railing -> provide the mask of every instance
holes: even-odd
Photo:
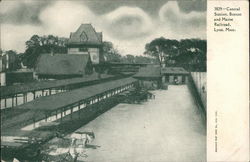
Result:
[[[24,126],[26,127],[21,128],[21,130],[32,130],[36,128],[40,127],[44,125],[50,125],[48,124],[56,121],[60,119],[61,120],[66,116],[71,115],[76,112],[80,112],[81,109],[85,108],[90,105],[97,103],[99,103],[98,102],[111,97],[125,91],[134,86],[134,83],[132,83],[120,87],[118,88],[112,89],[106,92],[99,94],[88,99],[84,99],[83,101],[76,103],[72,104],[72,106],[68,106],[59,111],[54,112],[53,115],[50,115],[43,119],[35,122],[31,124]]]
[[[110,80],[111,79],[119,79],[119,77],[105,77],[107,78],[89,80],[80,82],[73,83],[69,85],[61,85],[57,87],[51,88],[53,87],[40,89],[27,91],[21,93],[21,92],[16,93],[16,94],[5,96],[0,97],[0,107],[1,111],[4,109],[12,108],[16,106],[21,105],[36,99],[45,96],[47,96],[63,92],[66,92],[75,89],[90,85],[97,84],[100,82],[105,82]]]

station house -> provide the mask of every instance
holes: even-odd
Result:
[[[97,32],[91,24],[81,24],[79,28],[75,32],[71,32],[69,39],[66,45],[67,47],[67,54],[53,54],[55,53],[45,54],[41,55],[38,59],[35,70],[35,76],[39,79],[46,79],[44,80],[53,79],[63,79],[68,78],[81,77],[84,75],[89,75],[93,73],[94,67],[101,63],[104,59],[102,49],[102,32]]]

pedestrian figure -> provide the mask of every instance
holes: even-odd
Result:
[[[176,84],[180,83],[178,82],[178,78],[176,77],[175,77],[174,82]]]
[[[203,94],[205,92],[205,88],[203,84],[202,88]]]

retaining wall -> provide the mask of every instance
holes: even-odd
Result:
[[[198,74],[190,73],[187,84],[192,95],[194,100],[195,101],[198,108],[201,113],[201,115],[206,125],[206,89],[204,93],[201,86],[206,83],[204,79],[203,78],[203,82],[197,80],[198,77],[196,77],[200,75]],[[204,73],[203,75],[205,75]]]

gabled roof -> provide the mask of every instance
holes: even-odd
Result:
[[[184,68],[180,67],[163,67],[165,68],[161,68],[161,73],[164,74],[188,74],[188,73]]]
[[[36,74],[55,75],[83,75],[85,71],[86,66],[90,59],[89,55],[85,55],[61,54],[56,54],[52,55],[48,54],[42,54],[39,58],[37,63],[35,71],[38,73]]]
[[[142,67],[140,68],[138,73],[133,76],[136,78],[157,78],[161,77],[161,70],[159,66],[145,66],[147,67]]]
[[[162,74],[188,74],[189,72],[184,69],[185,68],[179,67],[165,67],[161,68],[160,66],[154,66],[150,65],[150,66],[140,68],[138,73],[133,76],[136,78],[154,78],[161,77]]]
[[[68,42],[68,44],[79,44],[96,45],[101,45],[102,41],[102,33],[97,33],[91,24],[81,24],[81,26],[76,30],[78,31],[70,33],[70,38]],[[81,36],[85,37],[84,38],[84,40],[81,40]]]
[[[102,32],[97,32],[97,35],[100,41],[102,42],[103,37]]]

